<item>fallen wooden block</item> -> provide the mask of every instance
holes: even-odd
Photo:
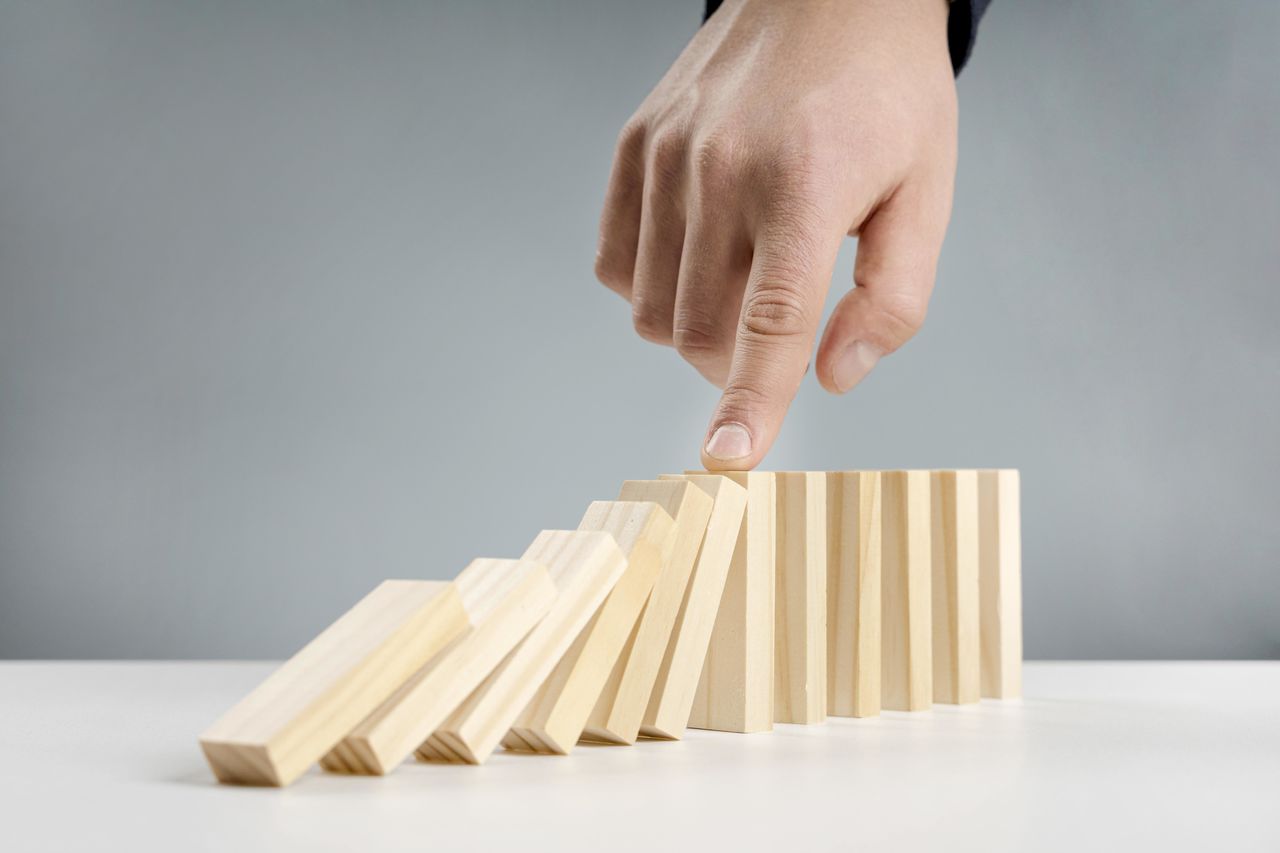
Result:
[[[458,707],[546,615],[554,603],[558,592],[547,570],[537,562],[526,560],[475,559],[454,581],[472,627],[426,665],[354,729],[320,761],[323,768],[335,772],[382,775],[397,767]]]
[[[625,481],[619,496],[619,501],[650,501],[662,508],[675,522],[674,534],[668,540],[669,550],[662,555],[661,569],[637,625],[634,636],[615,665],[584,728],[583,740],[631,745],[637,739],[661,664],[672,637],[673,630],[713,508],[713,498],[693,483],[667,480]]]
[[[1021,587],[1020,483],[1018,470],[988,470],[979,472],[979,536],[981,696],[1002,699],[1015,698],[1021,695],[1022,636]]]
[[[882,473],[882,683],[881,696],[884,709],[914,711],[928,709],[932,703],[931,574],[932,554],[930,536],[931,515],[930,476],[929,471],[889,471]]]
[[[931,476],[932,524],[932,578],[933,697],[935,702],[953,704],[972,703],[979,701],[979,587],[978,474],[971,471],[934,471]]]
[[[826,478],[822,472],[781,472],[776,474],[776,552],[774,722],[813,724],[825,721],[827,714],[827,596]]]
[[[706,494],[713,502],[705,533],[698,549],[695,566],[673,627],[670,639],[654,682],[640,732],[645,738],[680,739],[687,727],[728,573],[741,529],[747,502],[747,490],[722,475],[663,475],[663,479],[688,481]]]
[[[772,730],[773,722],[775,555],[775,478],[772,472],[720,472],[747,490],[747,506],[726,582],[690,718],[689,727],[746,733]],[[690,470],[690,474],[707,474]]]
[[[549,612],[507,658],[418,749],[415,755],[424,760],[480,764],[487,760],[512,725],[596,613],[628,566],[626,558],[611,534],[592,531],[542,531],[521,558],[544,564],[560,593]]]
[[[828,713],[839,716],[864,717],[878,715],[881,709],[881,474],[875,470],[827,473],[828,547]]]
[[[512,725],[502,742],[508,749],[565,755],[578,741],[611,672],[629,642],[634,639],[637,622],[662,568],[663,554],[669,552],[676,527],[670,515],[653,502],[619,501],[598,501],[591,504],[578,529],[611,533],[629,562],[626,570],[598,611]]]
[[[470,626],[457,588],[449,582],[389,580],[382,583],[279,668],[200,737],[201,746],[210,766],[220,783],[285,786],[301,775],[445,646]]]

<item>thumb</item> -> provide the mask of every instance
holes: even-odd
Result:
[[[701,458],[706,470],[750,470],[762,460],[775,439],[790,404],[806,372],[840,240],[812,233],[798,237],[791,228],[785,231],[767,231],[758,235],[735,341],[727,385],[709,427]]]
[[[850,390],[868,374],[881,357],[897,350],[922,327],[933,286],[949,209],[949,194],[944,193],[941,210],[935,193],[914,192],[904,185],[864,223],[860,230],[854,276],[855,287],[840,300],[830,318],[818,350],[816,365],[817,378],[826,390],[839,394]]]

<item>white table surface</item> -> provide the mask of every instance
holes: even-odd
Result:
[[[388,778],[341,777],[313,771],[287,790],[217,786],[195,742],[200,731],[272,669],[263,663],[0,663],[0,850],[410,850],[505,849],[534,850],[725,849],[949,851],[1280,850],[1280,663],[1028,663],[1025,674],[1026,699],[861,720],[833,719],[823,726],[778,726],[773,733],[748,736],[694,731],[682,742],[644,742],[634,747],[583,747],[567,758],[497,753],[485,767],[407,764]]]

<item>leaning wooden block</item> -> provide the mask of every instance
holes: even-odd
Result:
[[[775,556],[775,480],[772,472],[721,472],[748,491],[747,507],[730,568],[689,723],[690,727],[743,733],[772,730],[773,721]]]
[[[713,498],[693,483],[667,480],[625,481],[619,496],[619,501],[652,501],[668,513],[675,522],[674,535],[668,540],[669,550],[663,554],[660,573],[640,617],[634,636],[614,667],[583,732],[583,739],[611,743],[630,744],[636,741],[685,594],[713,506]]]
[[[979,701],[979,584],[978,477],[976,471],[934,471],[931,480],[932,519],[932,593],[933,701],[952,704],[971,703]]]
[[[675,621],[670,640],[659,668],[640,730],[641,735],[654,738],[680,739],[687,728],[729,570],[740,534],[747,503],[747,490],[725,477],[713,475],[662,475],[667,480],[686,480],[707,494],[714,504],[697,555],[695,567]]]
[[[930,529],[931,519],[930,476],[929,471],[893,471],[882,473],[882,702],[885,709],[914,711],[927,709],[932,704],[931,573],[931,552]]]
[[[1019,475],[1017,470],[979,471],[979,536],[981,695],[992,698],[1015,698],[1021,695],[1022,635],[1021,612],[1021,553]]]
[[[200,737],[201,747],[217,779],[225,783],[283,786],[290,784],[329,751],[346,734],[469,625],[458,589],[449,582],[386,580],[284,664]]]
[[[454,641],[352,731],[320,763],[325,769],[336,772],[383,775],[398,766],[444,721],[528,634],[553,606],[558,592],[545,567],[530,560],[476,559],[454,580],[473,628]]]
[[[781,472],[776,474],[776,555],[774,717],[775,722],[810,724],[825,721],[827,714],[827,627],[826,480],[822,472]]]
[[[480,764],[487,760],[511,726],[596,613],[627,567],[627,560],[610,533],[587,531],[543,531],[524,553],[523,559],[539,562],[546,567],[560,593],[549,612],[509,656],[417,750],[420,759]]]
[[[654,502],[598,501],[591,504],[578,529],[612,533],[628,562],[627,568],[599,610],[512,725],[502,743],[509,749],[566,755],[578,741],[611,672],[635,634],[639,617],[661,572],[664,553],[669,553],[675,530],[673,518]]]
[[[828,547],[828,713],[839,716],[866,717],[880,714],[881,704],[881,474],[875,470],[827,473]]]

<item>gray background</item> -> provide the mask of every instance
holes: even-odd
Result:
[[[516,556],[540,527],[573,527],[589,499],[614,497],[619,481],[692,466],[716,394],[672,353],[634,338],[624,304],[591,279],[596,221],[615,132],[696,28],[699,0],[383,4],[38,2],[0,4],[0,657],[262,657],[286,655],[384,576],[450,577],[475,555]],[[1280,85],[1280,3],[996,2],[961,85],[961,163],[955,215],[927,328],[848,399],[829,398],[809,377],[768,465],[773,468],[1018,466],[1024,475],[1026,653],[1033,657],[1280,657],[1280,536],[1276,525],[1280,392]],[[831,302],[849,281],[853,247],[843,254]]]

